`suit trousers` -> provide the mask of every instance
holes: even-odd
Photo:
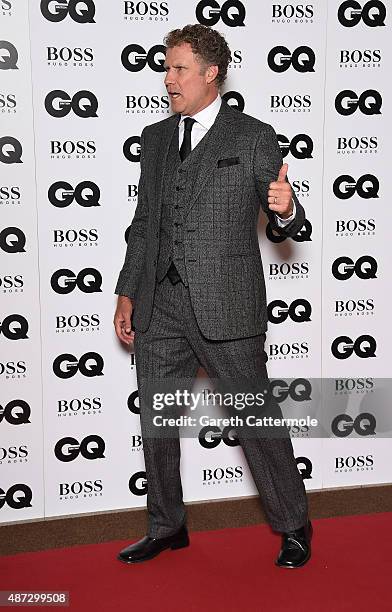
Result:
[[[148,536],[160,538],[173,534],[186,522],[186,511],[184,506],[180,470],[181,445],[178,427],[170,427],[169,435],[158,435],[153,432],[162,429],[151,424],[156,413],[152,408],[151,383],[162,382],[162,391],[167,383],[173,387],[184,389],[189,381],[194,380],[200,365],[204,368],[210,380],[240,381],[247,380],[252,387],[261,388],[267,378],[266,362],[268,358],[264,350],[265,333],[252,337],[220,341],[207,339],[200,331],[193,311],[188,288],[178,281],[174,286],[166,275],[156,286],[152,316],[149,328],[144,332],[138,331],[136,326],[134,343],[140,406],[141,427],[147,484]],[[307,498],[303,482],[295,461],[291,439],[285,428],[286,435],[274,438],[267,437],[261,427],[252,427],[250,436],[239,428],[236,432],[262,502],[265,513],[273,530],[284,532],[294,530],[306,524],[308,517]],[[280,414],[280,408],[275,400],[271,399],[271,414]]]

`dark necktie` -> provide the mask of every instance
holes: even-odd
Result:
[[[184,121],[184,134],[183,139],[180,150],[180,155],[181,161],[184,161],[191,151],[191,132],[193,125],[196,121],[196,120],[190,117],[186,117]]]

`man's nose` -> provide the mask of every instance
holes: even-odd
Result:
[[[169,70],[166,73],[164,81],[164,83],[166,86],[170,84],[173,84],[174,80],[173,76],[173,72]]]

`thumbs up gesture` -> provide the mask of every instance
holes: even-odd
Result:
[[[269,209],[273,211],[284,219],[290,216],[293,210],[292,191],[290,184],[286,181],[286,177],[288,170],[288,164],[284,163],[281,167],[276,181],[272,181],[269,185],[268,196]]]

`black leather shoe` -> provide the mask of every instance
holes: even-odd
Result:
[[[306,525],[296,530],[282,534],[282,546],[275,564],[280,567],[289,568],[297,568],[302,566],[311,558],[311,540],[313,529],[310,520]]]
[[[117,557],[121,561],[127,563],[136,563],[146,561],[153,558],[159,554],[164,550],[169,548],[173,550],[189,546],[189,538],[187,528],[184,526],[173,535],[158,539],[147,536],[136,542],[121,550]]]

